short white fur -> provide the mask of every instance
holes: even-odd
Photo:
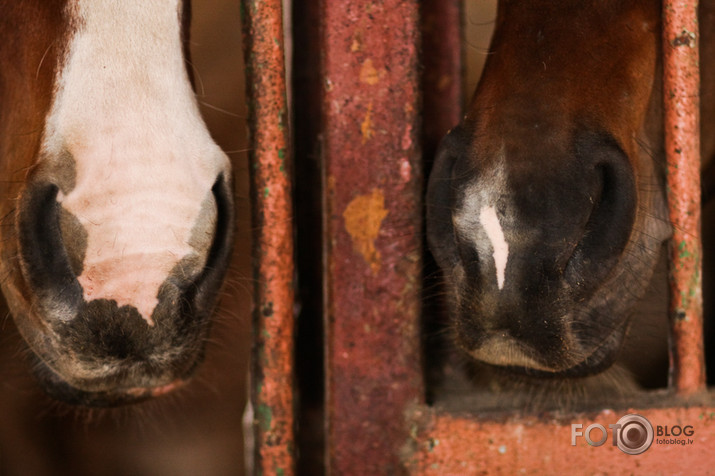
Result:
[[[464,189],[463,194],[463,201],[460,208],[453,216],[453,223],[456,230],[473,244],[479,256],[492,256],[496,274],[496,280],[499,290],[503,289],[507,279],[506,271],[509,255],[508,235],[504,230],[505,222],[510,224],[509,211],[510,207],[506,192],[507,180],[505,162],[502,149],[501,157],[491,167],[483,169],[479,178]],[[502,208],[508,210],[500,217],[497,210]]]
[[[496,270],[497,283],[500,290],[504,287],[505,273],[509,252],[509,246],[505,239],[504,235],[496,210],[493,206],[486,206],[481,209],[480,216],[480,221],[491,243],[493,252],[492,254]]]
[[[64,209],[76,216],[88,232],[87,249],[82,272],[78,279],[84,290],[84,300],[103,299],[116,301],[118,306],[133,305],[149,325],[153,325],[152,314],[158,302],[159,288],[182,258],[195,255],[205,260],[206,250],[196,250],[190,244],[191,233],[218,174],[229,170],[228,160],[211,138],[200,116],[194,95],[185,70],[181,37],[179,0],[70,0],[68,7],[76,31],[70,40],[66,61],[57,81],[55,97],[47,121],[43,147],[45,157],[57,157],[68,152],[76,162],[76,186],[66,194],[59,193],[58,201]]]

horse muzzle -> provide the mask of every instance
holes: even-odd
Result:
[[[91,260],[106,249],[92,244],[87,225],[64,209],[58,197],[62,192],[58,185],[44,181],[30,181],[21,197],[16,218],[17,248],[16,260],[10,263],[4,290],[16,324],[37,359],[37,374],[49,394],[66,402],[91,406],[108,406],[135,401],[167,393],[187,381],[202,358],[212,312],[230,257],[234,222],[231,183],[224,174],[219,174],[202,207],[186,245],[190,252],[178,257],[169,250],[149,250],[145,255],[114,253],[108,259]],[[162,232],[161,227],[146,225],[155,233]]]

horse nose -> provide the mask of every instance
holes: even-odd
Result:
[[[29,285],[36,293],[48,320],[70,321],[83,302],[98,300],[114,301],[120,307],[126,305],[134,307],[151,327],[153,312],[178,313],[179,302],[189,303],[193,314],[206,312],[215,295],[225,270],[231,247],[233,212],[231,185],[224,175],[220,174],[200,205],[196,205],[191,222],[173,227],[174,222],[190,215],[182,209],[166,218],[160,215],[169,205],[147,201],[125,204],[118,200],[117,210],[102,212],[101,224],[84,221],[65,207],[60,198],[62,192],[59,186],[51,183],[31,182],[23,194],[17,220],[20,265]],[[174,309],[166,310],[166,303],[159,307],[161,299],[168,301]],[[127,212],[128,207],[146,207],[146,210]],[[155,199],[159,201],[170,199],[159,195]]]
[[[583,141],[562,157],[543,160],[539,157],[510,157],[508,163],[496,161],[478,169],[475,180],[462,187],[462,195],[453,217],[458,256],[468,274],[473,275],[470,281],[500,292],[511,288],[518,293],[542,296],[565,285],[574,291],[585,292],[599,284],[609,274],[620,258],[632,233],[636,209],[636,190],[633,170],[627,157],[613,141],[603,139]]]
[[[637,188],[632,163],[614,139],[588,133],[569,146],[541,151],[504,145],[499,153],[482,156],[442,152],[435,167],[442,176],[430,179],[431,216],[427,218],[431,247],[437,250],[436,256],[454,287],[456,329],[460,345],[475,357],[488,362],[518,366],[544,366],[555,370],[564,365],[573,364],[593,352],[599,338],[616,330],[601,316],[595,316],[603,304],[598,296],[602,286],[618,274],[635,228]],[[437,216],[439,202],[452,203],[451,223]],[[584,302],[592,306],[582,315],[577,313]],[[461,150],[448,142],[450,149]],[[485,150],[475,146],[472,150]]]
[[[60,378],[52,377],[51,382],[61,381],[82,392],[96,392],[116,387],[130,389],[165,386],[190,374],[201,355],[210,316],[227,267],[231,250],[234,218],[231,179],[221,172],[206,193],[202,202],[190,208],[176,203],[177,212],[168,218],[157,215],[172,205],[143,202],[123,204],[117,196],[115,211],[104,214],[103,219],[90,221],[78,214],[74,214],[60,185],[44,180],[30,180],[21,197],[16,218],[18,237],[18,264],[25,283],[23,287],[34,317],[19,319],[21,331],[40,358]],[[191,217],[182,227],[165,226],[185,217]],[[149,209],[130,211],[126,208],[139,205]]]

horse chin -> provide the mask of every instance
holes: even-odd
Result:
[[[611,347],[601,346],[592,353],[582,360],[569,367],[552,370],[545,370],[541,368],[536,368],[524,366],[499,366],[500,369],[507,373],[520,375],[537,379],[543,379],[547,380],[552,379],[579,379],[596,375],[605,371],[611,367],[617,359],[620,348],[620,346]]]
[[[204,325],[202,333],[195,328],[192,337],[180,342],[169,342],[162,346],[162,351],[142,358],[130,355],[123,358],[94,354],[87,351],[87,345],[79,341],[73,346],[58,336],[56,331],[39,316],[35,315],[13,286],[4,285],[8,305],[14,317],[15,324],[27,347],[30,364],[37,381],[47,395],[63,403],[88,407],[106,408],[136,403],[171,393],[187,384],[204,357],[204,337],[208,330],[208,325]]]
[[[563,349],[559,354],[558,359],[548,359],[535,350],[520,344],[515,339],[488,339],[484,345],[466,352],[470,358],[504,373],[528,377],[536,379],[568,379],[589,377],[603,372],[612,366],[617,359],[623,345],[625,334],[625,325],[599,341],[597,345],[588,347],[588,344],[580,345],[576,343],[577,337],[565,336],[564,340],[572,343],[575,347],[580,347],[585,350],[569,352]]]
[[[50,352],[45,349],[37,349],[30,345],[32,369],[38,382],[48,396],[67,404],[89,407],[113,407],[136,403],[169,394],[182,387],[190,381],[195,370],[203,360],[203,349],[192,355],[183,356],[180,363],[176,363],[169,369],[150,369],[145,365],[138,365],[120,361],[91,363],[88,356],[77,356],[74,351]]]
[[[137,403],[168,394],[184,386],[190,380],[187,378],[179,378],[164,385],[131,387],[92,391],[75,387],[53,370],[37,356],[33,355],[35,362],[33,366],[35,376],[40,383],[46,394],[56,400],[67,404],[87,407],[102,408],[108,408]]]

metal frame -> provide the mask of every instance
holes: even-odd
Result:
[[[670,384],[681,394],[685,395],[705,390],[705,372],[703,342],[702,265],[700,186],[701,159],[700,154],[700,99],[698,8],[698,1],[666,0],[663,5],[663,80],[665,149],[668,167],[668,197],[670,216],[674,231],[670,244],[670,275],[671,367]]]
[[[442,57],[428,65],[435,70],[425,78],[424,105],[441,122],[424,141],[428,150],[461,113],[459,101],[435,99],[439,82],[461,70],[459,55],[449,55],[462,24],[459,2],[385,0],[379,4],[357,0],[318,1],[320,41],[322,96],[321,108],[322,218],[326,394],[326,467],[329,474],[465,474],[527,471],[632,473],[663,471],[676,457],[679,470],[692,473],[710,460],[710,442],[715,436],[715,409],[705,387],[702,341],[702,302],[700,286],[699,142],[696,2],[664,1],[664,89],[669,198],[675,233],[671,248],[672,326],[671,388],[676,398],[670,408],[640,409],[654,425],[694,424],[696,444],[687,447],[655,445],[641,456],[628,456],[612,446],[570,448],[571,423],[609,425],[620,417],[611,410],[556,419],[524,418],[499,421],[440,412],[425,405],[420,346],[420,288],[422,223],[418,59],[419,17],[442,25],[424,35],[425,49],[444,47]],[[257,306],[254,398],[259,474],[292,474],[295,469],[293,398],[293,320],[291,215],[284,78],[280,1],[243,0],[253,103],[253,195],[255,205]]]

